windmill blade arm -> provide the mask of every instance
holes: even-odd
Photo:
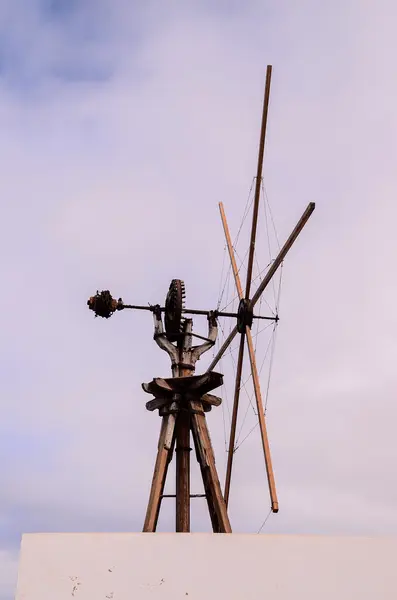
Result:
[[[252,377],[255,395],[257,409],[263,450],[267,474],[271,501],[271,506],[272,512],[276,513],[279,509],[272,463],[265,419],[263,402],[261,393],[259,377],[257,369],[255,351],[251,331],[247,325],[246,332],[247,342],[251,368]]]
[[[266,134],[268,110],[269,105],[270,89],[272,70],[272,66],[268,64],[267,68],[265,89],[260,137],[258,157],[256,181],[254,201],[249,253],[247,271],[246,288],[245,297],[248,301],[250,297],[254,259],[256,238],[259,207],[260,194],[262,179],[263,159]]]
[[[212,371],[217,364],[219,362],[231,343],[237,334],[238,330],[236,325],[235,327],[228,336],[216,355],[207,369],[207,372]]]
[[[222,201],[219,204],[220,213],[226,241],[227,246],[233,274],[238,294],[240,301],[243,297],[243,291],[236,262],[234,251],[228,226],[226,216]]]
[[[239,353],[237,362],[235,386],[233,406],[229,444],[227,466],[225,483],[224,496],[226,506],[228,506],[229,494],[230,494],[231,476],[234,455],[235,447],[235,442],[237,422],[242,373],[244,355],[245,341],[245,336],[243,332],[240,337],[240,342]]]
[[[226,217],[222,202],[220,202],[219,206],[223,228],[230,258],[237,291],[240,299],[243,297],[243,292],[239,275],[236,262]],[[237,334],[237,325],[231,332],[208,367],[207,371],[211,371],[216,365],[222,357]]]
[[[260,285],[252,298],[252,307],[254,307],[265,289],[280,266],[288,252],[304,227],[313,212],[315,208],[315,203],[311,202],[308,206],[289,237],[280,251],[276,258],[271,265]]]

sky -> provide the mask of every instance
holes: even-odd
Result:
[[[97,289],[107,289],[130,304],[162,303],[172,277],[184,279],[190,306],[214,308],[218,301],[225,247],[217,203],[223,201],[233,237],[237,231],[255,172],[266,64],[274,65],[263,178],[280,242],[285,240],[309,202],[316,201],[316,211],[285,261],[277,342],[268,401],[267,418],[281,511],[267,520],[262,533],[397,535],[397,443],[395,435],[397,326],[394,273],[397,176],[396,53],[395,31],[397,12],[394,2],[287,0],[131,2],[124,0],[1,0],[0,7],[0,151],[2,170],[0,257],[2,278],[0,360],[0,600],[10,600],[14,593],[21,533],[36,531],[141,531],[146,507],[160,423],[157,415],[146,411],[141,383],[170,373],[168,357],[154,343],[150,313],[118,313],[108,321],[93,318],[85,302]],[[230,508],[231,523],[236,532],[257,532],[269,512],[269,500],[257,429],[236,453]],[[208,416],[222,482],[226,458],[222,420],[228,412],[225,405]],[[204,504],[199,499],[192,518],[194,531],[210,530]],[[261,212],[257,261],[267,265],[264,216]],[[166,532],[173,529],[173,508],[166,505],[158,527]],[[233,381],[229,378],[222,394],[232,397]],[[205,320],[195,322],[195,331],[206,334]],[[205,369],[211,353],[198,364],[198,372]]]

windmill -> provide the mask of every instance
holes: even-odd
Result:
[[[176,279],[172,280],[163,306],[155,305],[144,306],[125,304],[121,298],[114,300],[109,291],[98,292],[88,300],[88,306],[98,316],[109,318],[113,313],[126,309],[151,311],[154,319],[154,338],[159,347],[168,353],[171,360],[172,378],[154,378],[151,382],[142,384],[143,390],[154,397],[145,404],[149,411],[158,410],[162,420],[154,471],[143,531],[152,533],[156,530],[162,499],[169,496],[163,493],[169,465],[175,450],[176,460],[176,501],[176,532],[190,532],[190,499],[195,496],[190,493],[190,440],[192,436],[196,453],[202,476],[213,532],[232,533],[227,509],[229,500],[244,353],[247,346],[249,357],[264,457],[268,480],[272,512],[278,512],[278,502],[266,426],[259,378],[251,329],[254,319],[278,320],[278,316],[265,316],[254,314],[255,306],[277,271],[314,210],[316,204],[310,203],[254,293],[252,294],[252,279],[257,231],[259,204],[272,68],[268,65],[267,70],[254,198],[246,283],[244,290],[241,282],[223,204],[219,205],[226,242],[239,301],[237,313],[223,311],[190,309],[185,308],[185,288],[182,280]],[[222,403],[222,399],[210,393],[223,384],[223,375],[213,370],[237,335],[240,335],[225,486],[222,493],[205,414]],[[236,324],[203,375],[195,375],[195,365],[200,356],[214,346],[218,331],[217,322],[219,318],[236,318]],[[204,337],[193,332],[193,321],[185,315],[207,315],[209,333]],[[193,346],[193,338],[202,342]]]

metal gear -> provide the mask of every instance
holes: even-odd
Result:
[[[184,320],[182,316],[183,314],[185,298],[185,286],[183,281],[178,279],[173,279],[170,284],[165,303],[165,330],[168,340],[172,342],[178,341],[178,340],[183,329],[183,324]]]

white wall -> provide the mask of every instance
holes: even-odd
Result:
[[[200,599],[283,600],[385,600],[397,598],[397,538],[345,538],[341,537],[189,534],[124,534],[31,534],[23,536],[16,599],[24,600],[133,600],[162,598],[192,600]]]

